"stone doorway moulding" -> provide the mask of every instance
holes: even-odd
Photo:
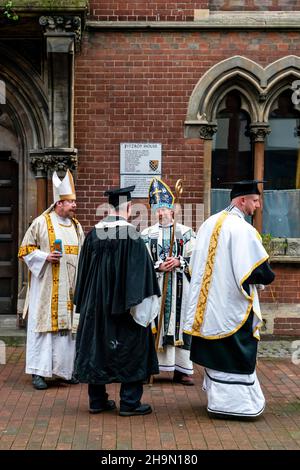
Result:
[[[227,93],[234,89],[240,92],[242,99],[242,107],[251,117],[250,133],[254,143],[254,177],[262,180],[264,172],[264,141],[270,130],[268,123],[269,110],[276,97],[286,89],[292,89],[294,81],[300,79],[300,57],[289,55],[273,62],[264,68],[252,60],[241,56],[235,56],[222,61],[210,68],[200,79],[194,88],[189,101],[187,113],[184,125],[184,137],[189,138],[204,139],[204,214],[206,219],[210,214],[211,167],[212,151],[212,142],[213,136],[217,131],[217,124],[216,117],[219,105]],[[262,227],[262,212],[258,211],[253,223],[260,232]]]
[[[67,2],[48,2],[36,1],[34,8],[28,7],[28,2],[20,1],[16,7],[22,22],[22,28],[19,23],[1,21],[0,48],[0,150],[9,151],[18,164],[19,196],[19,219],[17,238],[19,243],[32,220],[45,209],[48,204],[47,180],[55,169],[62,175],[68,167],[74,171],[77,166],[77,150],[74,146],[73,104],[74,100],[74,57],[76,52],[80,50],[82,35],[88,7],[88,0],[71,0]],[[27,277],[23,262],[19,263],[18,278],[18,312],[21,312]],[[3,102],[3,84],[5,89],[5,101]]]
[[[13,235],[19,243],[30,221],[36,214],[36,199],[37,195],[35,177],[31,170],[29,162],[29,151],[34,148],[43,148],[48,139],[47,110],[47,101],[44,90],[42,77],[31,67],[29,63],[15,51],[10,49],[4,40],[0,45],[1,62],[0,67],[0,78],[5,88],[5,100],[1,103],[0,130],[1,142],[0,146],[2,151],[10,151],[13,159],[18,163],[19,196],[18,201],[18,227]],[[19,263],[18,278],[18,292],[22,288],[25,278],[25,268]]]
[[[7,150],[12,150],[12,157],[19,163],[19,197],[20,201],[19,210],[19,237],[24,231],[31,215],[35,217],[36,211],[35,199],[36,195],[36,188],[34,175],[31,171],[29,160],[29,150],[45,147],[48,138],[48,105],[42,77],[31,68],[29,63],[15,52],[10,50],[3,42],[0,46],[1,61],[0,66],[0,79],[5,83],[6,95],[5,104],[1,104],[2,120],[3,118],[1,147],[4,151],[3,145],[8,146]]]

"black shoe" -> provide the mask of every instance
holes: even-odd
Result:
[[[89,412],[92,414],[102,413],[102,411],[107,411],[114,410],[116,407],[116,402],[113,400],[107,400],[107,401],[104,405],[99,408],[89,408]]]
[[[63,380],[63,382],[68,384],[75,385],[80,383],[78,379],[73,375],[72,375],[71,379],[67,380]]]
[[[173,382],[175,383],[179,383],[183,385],[186,385],[190,386],[194,385],[194,381],[192,377],[192,375],[182,373],[176,370],[174,371]]]
[[[96,414],[100,413],[104,411],[108,411],[112,410],[116,408],[116,404],[114,400],[107,400],[107,401],[102,407],[98,408],[89,408],[89,412],[92,414]]]
[[[43,390],[48,388],[48,387],[43,377],[38,375],[33,374],[32,377],[32,384],[35,389],[39,390]]]
[[[122,416],[131,416],[144,415],[152,413],[152,409],[150,405],[146,404],[141,404],[141,405],[131,410],[120,410],[119,415]]]

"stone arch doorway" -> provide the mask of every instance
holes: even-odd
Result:
[[[7,314],[12,314],[16,312],[17,304],[17,273],[18,269],[17,258],[17,239],[16,235],[18,231],[18,165],[17,161],[12,158],[11,152],[5,151],[0,151],[0,315]]]
[[[41,78],[30,67],[26,60],[11,51],[8,47],[0,47],[1,60],[0,69],[0,78],[2,86],[2,92],[0,108],[0,227],[0,293],[0,314],[16,314],[18,292],[27,278],[22,264],[18,270],[17,254],[19,242],[28,226],[28,221],[32,220],[36,215],[37,186],[34,175],[31,170],[29,156],[32,149],[43,148],[48,139],[47,122],[47,106]]]
[[[81,36],[81,26],[85,19],[86,1],[70,1],[67,7],[55,6],[49,10],[49,5],[39,5],[33,10],[21,6],[18,10],[22,16],[22,26],[13,22],[1,24],[0,43],[0,151],[8,152],[17,165],[18,183],[18,223],[12,236],[19,244],[32,220],[46,208],[50,202],[50,193],[48,198],[48,182],[54,170],[64,173],[68,167],[74,171],[77,166],[77,150],[74,146],[74,73],[75,53],[80,50]],[[18,280],[19,300],[23,299],[27,282],[27,271],[24,267],[23,263],[19,263]],[[22,302],[18,302],[18,311],[22,311]]]

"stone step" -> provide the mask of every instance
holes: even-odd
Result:
[[[17,326],[17,315],[0,315],[0,341],[4,342],[6,346],[18,346],[26,344],[26,330],[22,329]]]
[[[5,328],[3,329],[9,328],[7,329],[12,329],[17,327],[17,316],[15,315],[0,315],[0,329]]]

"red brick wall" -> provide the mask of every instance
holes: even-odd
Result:
[[[300,303],[300,269],[298,264],[290,264],[282,265],[278,263],[272,264],[272,268],[276,274],[275,280],[270,286],[266,286],[265,290],[260,296],[261,302],[265,302],[272,303],[276,304],[276,302],[288,303]]]
[[[279,317],[274,319],[274,327],[273,334],[279,336],[287,336],[300,337],[300,318],[295,317],[293,318],[285,317],[287,318]]]
[[[103,192],[109,187],[119,186],[120,142],[158,142],[162,143],[163,177],[173,188],[178,177],[184,179],[184,195],[182,203],[203,203],[203,141],[184,138],[184,124],[190,96],[197,82],[208,69],[220,61],[235,55],[240,54],[265,66],[284,56],[291,54],[300,55],[300,41],[298,32],[232,32],[176,31],[91,31],[85,33],[81,55],[76,56],[75,85],[75,145],[79,151],[79,165],[77,177],[78,217],[87,231],[100,217],[96,215],[97,206],[104,202]],[[275,301],[287,303],[300,302],[300,274],[297,265],[283,266],[276,264],[277,279],[272,286]],[[270,288],[261,296],[264,302],[274,302]]]
[[[224,10],[261,11],[276,11],[300,10],[300,0],[197,0],[185,0],[169,2],[165,0],[154,0],[153,2],[142,0],[134,0],[127,2],[120,0],[92,0],[89,7],[90,19],[105,21],[178,21],[194,21],[194,9]]]
[[[276,312],[276,305],[281,303],[288,304],[300,304],[300,272],[299,265],[295,264],[283,265],[277,263],[272,265],[272,269],[275,271],[276,275],[275,281],[269,286],[268,285],[260,296],[260,301],[273,304],[274,302],[274,312]],[[287,307],[287,316],[284,316],[284,314],[274,319],[273,335],[280,337],[291,336],[296,337],[300,337],[300,318],[290,316]]]
[[[272,32],[206,32],[134,31],[128,32],[118,31],[97,32],[93,31],[85,34],[81,55],[76,57],[75,85],[75,145],[79,149],[78,194],[80,201],[78,213],[86,228],[92,225],[96,219],[95,211],[105,188],[119,184],[119,142],[161,142],[163,154],[163,175],[173,187],[178,178],[183,177],[185,187],[184,202],[199,203],[203,202],[203,145],[202,141],[184,139],[184,122],[191,93],[204,72],[223,59],[239,54],[254,60],[264,66],[288,54],[299,54],[300,44],[298,32]]]
[[[136,0],[125,2],[121,0],[94,0],[89,2],[90,4],[90,14],[93,19],[101,20],[120,21],[175,21],[193,21],[194,17],[194,10],[197,9],[208,8],[208,0],[201,0],[197,1],[193,0],[186,0],[169,2],[165,0],[156,0],[152,1]]]

